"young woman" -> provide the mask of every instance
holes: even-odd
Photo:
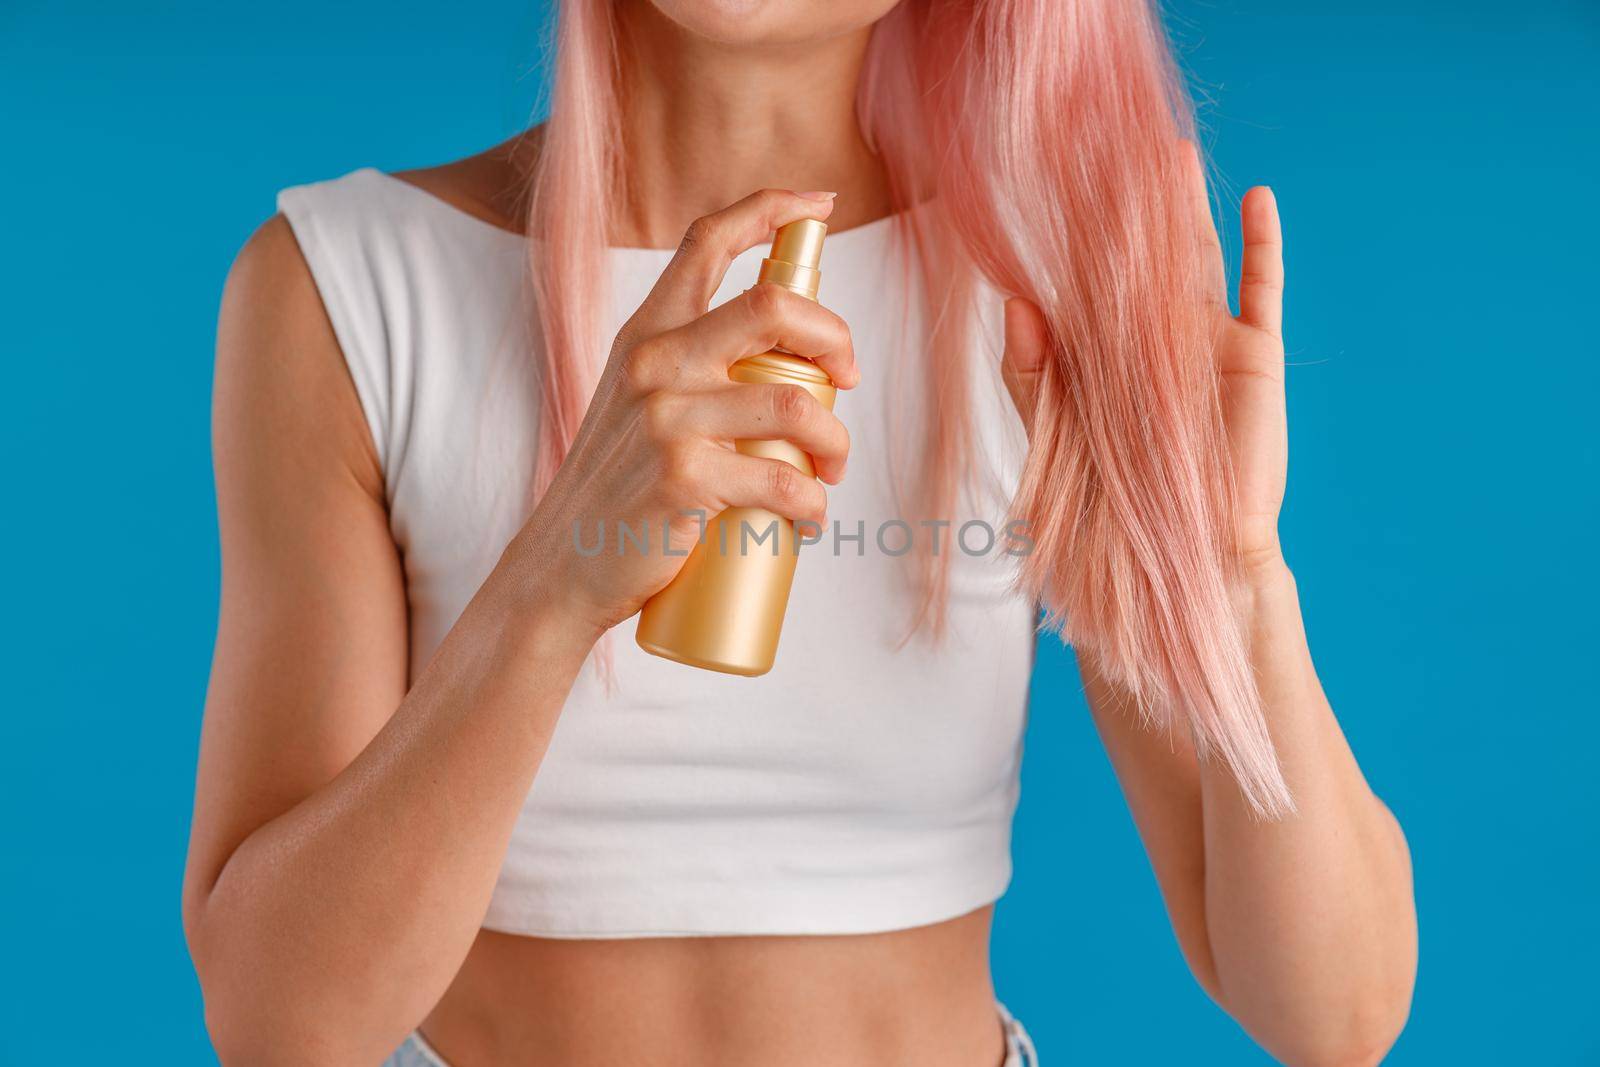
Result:
[[[1207,992],[1277,1058],[1298,1065],[1378,1062],[1406,1019],[1417,951],[1408,855],[1400,827],[1368,788],[1318,684],[1275,526],[1286,470],[1279,219],[1268,189],[1244,197],[1238,316],[1227,311],[1200,163],[1181,116],[1153,95],[1167,68],[1159,25],[1138,0],[835,0],[805,5],[704,0],[574,0],[566,6],[551,124],[465,161],[395,176],[368,171],[287,192],[231,272],[219,329],[214,432],[225,579],[185,892],[185,920],[215,1044],[226,1063],[960,1065],[1034,1063],[1023,1028],[996,1005],[986,954],[993,903],[1004,889],[1037,603],[1067,616],[1093,713],[1141,831],[1184,955]],[[625,624],[683,563],[678,555],[581,551],[572,532],[754,505],[836,532],[802,554],[778,666],[762,679],[731,678],[645,656]],[[951,527],[1023,511],[1040,525],[1021,583],[1004,552],[882,552],[872,532],[925,489]],[[753,280],[763,244],[780,224],[827,220],[822,306]],[[844,391],[833,414],[799,390],[729,382],[732,362],[777,345],[814,359]],[[783,437],[815,456],[820,483],[729,444]],[[1227,489],[1221,557],[1201,521],[1207,485]],[[1203,373],[1185,378],[1172,353],[1203,329]],[[1248,685],[1218,683],[1235,647]],[[965,265],[981,284],[930,291]],[[1214,415],[1224,446],[1208,451],[1200,431]],[[916,475],[904,443],[938,461]]]

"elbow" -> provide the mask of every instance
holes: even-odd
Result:
[[[220,1062],[227,1065],[260,1062],[260,1049],[269,1047],[260,1034],[252,1033],[249,1019],[241,1007],[236,981],[229,977],[210,911],[211,890],[191,878],[185,885],[182,903],[182,917],[185,940],[202,994],[204,1026]]]
[[[226,931],[218,928],[219,915],[208,915],[205,900],[186,897],[183,912],[186,939],[202,993],[205,1028],[220,1063],[227,1067],[273,1067],[280,1064],[301,1067],[331,1067],[369,1059],[367,1048],[352,1057],[347,1029],[335,1026],[325,1012],[299,998],[275,995],[270,973],[250,962],[251,953],[242,945],[226,943]]]
[[[1402,996],[1374,996],[1344,1013],[1342,1018],[1322,1017],[1315,1026],[1306,1027],[1298,1040],[1292,1038],[1269,1050],[1290,1067],[1370,1067],[1382,1063],[1398,1039],[1408,1020],[1410,1008],[1410,993],[1408,988]]]
[[[1382,1062],[1397,1042],[1409,1019],[1418,964],[1418,936],[1409,851],[1402,828],[1388,809],[1379,803],[1385,842],[1389,848],[1389,876],[1373,878],[1373,884],[1384,886],[1379,918],[1367,925],[1384,930],[1384,934],[1357,951],[1361,962],[1337,987],[1324,987],[1322,994],[1304,1000],[1305,1019],[1283,1043],[1287,1047],[1270,1049],[1291,1067],[1369,1067]]]
[[[270,1025],[263,1012],[250,1006],[247,997],[241,994],[236,982],[221,974],[216,966],[206,966],[191,934],[190,946],[201,988],[204,1024],[218,1061],[226,1067],[267,1064],[287,1060],[287,1056],[275,1051],[281,1044],[281,1036],[269,1032]]]
[[[185,898],[184,923],[186,940],[202,993],[204,1025],[218,1059],[222,1065],[261,1064],[278,1059],[271,1051],[276,1043],[266,1030],[262,1012],[252,1008],[239,980],[232,974],[203,918],[204,906]]]
[[[206,1028],[219,1063],[225,1067],[331,1067],[363,1061],[359,1058],[352,1059],[329,1050],[329,1045],[289,1039],[282,1033],[264,1033],[254,1027],[225,1023],[208,1007],[205,1014]]]
[[[205,1027],[218,1061],[225,1067],[264,1064],[281,1061],[286,1062],[288,1057],[274,1050],[278,1044],[228,997],[217,995],[202,982]]]
[[[314,1021],[299,1017],[296,1012],[275,1010],[252,1001],[251,997],[237,989],[220,989],[202,979],[205,1026],[218,1060],[225,1067],[332,1067],[374,1059],[371,1049],[350,1049],[349,1036],[331,1028],[319,1029]]]
[[[1415,954],[1409,954],[1381,970],[1367,973],[1341,990],[1326,987],[1299,997],[1291,1007],[1280,1003],[1277,1010],[1241,1023],[1264,1048],[1288,1067],[1370,1067],[1383,1062],[1409,1022],[1415,974]]]
[[[1371,1044],[1353,1045],[1347,1049],[1335,1049],[1327,1053],[1301,1059],[1288,1059],[1283,1061],[1293,1067],[1376,1067],[1383,1062],[1394,1042],[1393,1037]]]
[[[274,988],[270,978],[252,967],[214,961],[210,966],[197,966],[203,1000],[204,1024],[218,1060],[224,1067],[342,1067],[352,1064],[381,1062],[394,1051],[405,1035],[391,1036],[392,1027],[372,1028],[359,1025],[334,1009],[326,997],[289,994]]]
[[[1394,1042],[1397,1035],[1368,1044],[1354,1044],[1346,1048],[1333,1048],[1302,1057],[1290,1056],[1282,1061],[1290,1067],[1377,1067],[1383,1062]]]

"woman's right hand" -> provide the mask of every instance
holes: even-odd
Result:
[[[679,511],[754,504],[792,518],[822,518],[823,488],[784,463],[736,454],[734,438],[785,438],[812,454],[824,479],[839,479],[848,443],[843,426],[799,388],[732,383],[731,363],[777,345],[815,357],[841,388],[857,382],[849,333],[837,316],[790,292],[762,285],[708,314],[706,308],[733,257],[788,221],[828,217],[829,201],[768,191],[697,223],[650,295],[621,332],[573,448],[532,516],[418,674],[411,671],[403,562],[384,509],[383,472],[315,281],[287,220],[275,219],[253,240],[229,279],[218,337],[216,429],[217,484],[225,566],[218,639],[207,705],[185,893],[185,928],[206,995],[207,1023],[225,1062],[378,1063],[444,995],[480,928],[511,835],[564,705],[596,635],[637,610],[684,562],[659,550],[662,523],[685,551],[700,525]],[[616,523],[648,527],[658,551],[615,554]],[[608,526],[608,551],[587,558],[574,547],[574,525],[591,533],[601,520]]]
[[[852,388],[859,381],[849,329],[841,317],[775,284],[759,284],[710,312],[707,307],[734,256],[763,241],[778,227],[803,218],[826,219],[832,208],[832,196],[764,189],[715,214],[696,219],[646,300],[620,331],[573,447],[512,549],[538,576],[542,594],[556,597],[597,633],[628,618],[675,576],[706,522],[729,506],[759,507],[794,520],[824,521],[827,494],[820,484],[781,460],[745,456],[732,448],[736,439],[785,439],[813,456],[819,479],[836,485],[843,473],[850,439],[841,422],[800,385],[732,383],[727,373],[733,362],[778,347],[812,358],[840,389]],[[647,533],[648,552],[630,543],[619,553],[619,523]],[[593,552],[603,524],[603,549]]]

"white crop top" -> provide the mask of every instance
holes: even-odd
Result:
[[[508,933],[566,938],[875,932],[938,922],[994,901],[1005,889],[1035,631],[1033,606],[1012,590],[1016,562],[974,525],[958,550],[949,542],[972,519],[999,532],[1023,456],[1023,434],[999,380],[998,297],[990,303],[974,369],[974,415],[985,485],[944,534],[952,565],[948,631],[940,643],[921,630],[905,642],[913,607],[913,575],[896,515],[889,450],[890,404],[914,408],[920,390],[891,385],[892,343],[903,329],[888,220],[827,237],[820,300],[850,323],[863,379],[835,408],[853,436],[849,474],[830,494],[831,531],[801,553],[775,669],[760,678],[725,676],[652,657],[635,646],[633,619],[613,632],[613,690],[590,668],[578,675],[512,836],[484,926]],[[409,609],[411,675],[416,678],[526,517],[537,421],[523,238],[479,220],[394,177],[367,168],[334,181],[285,190],[278,200],[312,272],[348,364],[383,467],[392,534],[403,554]],[[612,334],[641,301],[673,254],[667,250],[612,249]],[[736,258],[714,304],[753,284],[763,248]],[[906,344],[906,359],[922,359],[922,345]]]

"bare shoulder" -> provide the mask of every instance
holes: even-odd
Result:
[[[477,218],[503,229],[520,232],[524,229],[528,191],[542,141],[543,127],[537,127],[480,153],[440,165],[396,172],[394,176]]]
[[[231,268],[224,291],[218,333],[214,403],[214,441],[220,481],[237,456],[267,447],[282,457],[305,452],[307,462],[335,462],[378,499],[383,497],[381,464],[353,382],[316,281],[288,218],[278,214],[263,224],[246,242]],[[537,128],[476,155],[442,165],[398,172],[395,177],[495,226],[520,232],[528,188],[542,137]]]
[[[293,463],[296,456],[315,465],[354,474],[362,486],[382,497],[382,480],[376,450],[336,336],[315,281],[287,218],[277,214],[258,228],[238,253],[225,284],[218,327],[213,405],[213,437],[220,484],[226,472],[256,465],[255,460]]]
[[[261,225],[243,245],[230,270],[224,291],[220,331],[226,341],[248,341],[255,332],[247,329],[243,335],[234,336],[240,327],[264,326],[299,334],[311,333],[322,310],[313,278],[288,220],[280,213]]]

